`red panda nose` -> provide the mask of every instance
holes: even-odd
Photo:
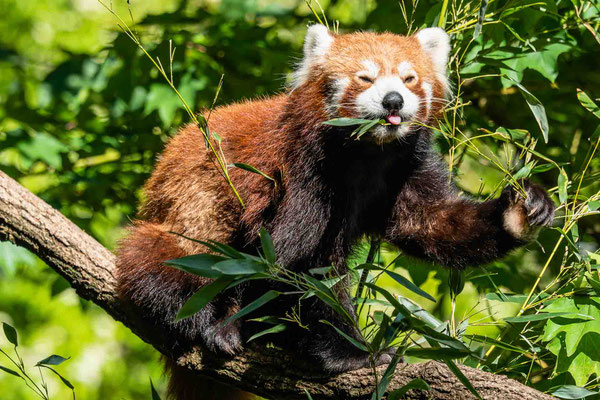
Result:
[[[395,91],[386,94],[382,101],[382,105],[385,109],[385,110],[389,112],[398,111],[402,109],[404,101],[402,95]]]

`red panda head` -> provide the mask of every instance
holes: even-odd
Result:
[[[448,35],[440,28],[426,28],[411,36],[404,36],[388,33],[357,32],[349,34],[335,35],[322,25],[314,25],[309,28],[305,39],[303,60],[294,74],[293,81],[294,88],[325,81],[325,107],[330,118],[342,117],[376,119],[385,119],[388,124],[384,126],[378,125],[370,130],[373,139],[381,143],[401,138],[411,132],[416,125],[427,124],[431,117],[439,113],[448,87],[446,68],[450,47]]]

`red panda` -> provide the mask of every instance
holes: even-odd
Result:
[[[365,32],[332,35],[322,24],[309,27],[303,48],[304,56],[293,75],[292,87],[283,94],[260,100],[242,102],[214,109],[208,126],[222,138],[222,150],[228,162],[244,162],[275,178],[277,184],[259,175],[231,169],[230,178],[247,206],[243,208],[220,174],[201,131],[193,124],[185,127],[168,143],[145,187],[146,199],[140,210],[140,220],[133,225],[119,249],[118,272],[121,298],[130,302],[158,328],[173,339],[173,355],[190,344],[200,344],[213,351],[232,354],[242,348],[250,330],[240,321],[221,327],[220,322],[266,290],[260,283],[251,283],[223,293],[193,317],[174,323],[174,317],[184,302],[209,280],[162,265],[165,260],[208,251],[201,245],[170,232],[204,240],[212,239],[248,252],[257,252],[257,234],[261,226],[271,232],[280,264],[297,272],[333,264],[342,274],[353,244],[366,235],[391,242],[408,254],[453,268],[479,265],[500,258],[510,250],[525,243],[531,231],[551,223],[555,207],[544,190],[525,181],[526,199],[508,187],[499,198],[482,202],[459,196],[439,155],[432,150],[430,126],[440,112],[448,87],[446,68],[450,47],[449,36],[439,28],[424,29],[411,36]],[[318,320],[330,320],[350,336],[357,333],[336,318],[335,313],[315,298],[304,300],[302,320],[311,328],[284,335],[286,344],[317,362],[330,374],[368,365],[368,357]],[[350,136],[354,127],[329,126],[322,123],[336,117],[384,119],[387,124],[377,125],[357,140]],[[193,385],[172,381],[171,393],[178,400],[200,398]],[[340,295],[350,313],[355,312],[347,293],[342,289]],[[384,354],[379,363],[390,361]]]

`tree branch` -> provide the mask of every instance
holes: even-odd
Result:
[[[370,369],[362,369],[331,377],[324,374],[286,351],[251,346],[235,357],[223,357],[196,347],[182,354],[170,354],[167,337],[146,324],[139,317],[139,313],[120,301],[116,294],[115,256],[57,211],[0,171],[0,240],[8,240],[33,252],[67,280],[81,297],[93,301],[147,342],[182,365],[201,374],[250,392],[274,399],[306,399],[305,388],[316,399],[368,399],[373,391],[374,380]],[[469,399],[473,397],[444,364],[436,362],[399,365],[389,389],[399,388],[414,378],[422,378],[430,384],[431,390],[427,392],[411,391],[407,398],[416,399],[426,398],[443,399]],[[462,371],[485,399],[527,400],[553,398],[511,379],[461,365]]]

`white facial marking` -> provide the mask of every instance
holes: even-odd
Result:
[[[420,105],[420,101],[419,97],[406,87],[400,77],[396,75],[378,77],[372,86],[360,94],[356,100],[356,106],[358,111],[362,117],[371,118],[383,118],[387,113],[382,104],[383,98],[389,93],[394,91],[400,93],[404,101],[403,106],[398,114],[402,117],[403,123],[395,129],[389,129],[385,126],[377,126],[372,131],[373,136],[379,141],[384,142],[396,138],[400,138],[409,132],[411,128],[410,122],[416,115],[419,110]]]
[[[350,78],[346,77],[342,77],[344,78],[334,79],[332,83],[332,88],[333,92],[331,97],[330,102],[327,106],[328,112],[332,117],[336,116],[340,106],[340,103],[344,95],[346,89],[350,83]]]
[[[433,94],[433,88],[431,84],[427,82],[422,83],[422,88],[425,93],[425,96],[427,108],[427,115],[428,117],[431,109],[431,105]]]
[[[365,67],[365,70],[358,71],[355,76],[366,76],[370,78],[374,79],[378,76],[380,67],[374,62],[370,60],[364,60],[360,63]]]
[[[414,73],[414,70],[411,63],[407,61],[402,61],[398,66],[398,72],[401,77],[404,77],[410,74],[410,73]]]

